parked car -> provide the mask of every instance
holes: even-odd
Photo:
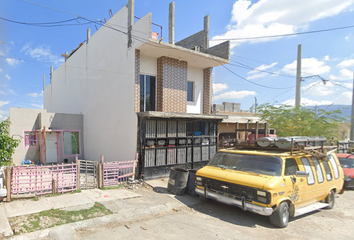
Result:
[[[337,156],[343,169],[344,173],[344,188],[347,189],[354,189],[354,156],[353,154],[343,153],[337,153]]]
[[[301,148],[290,147],[292,149],[269,148],[245,147],[220,150],[210,161],[208,165],[196,172],[196,194],[205,199],[212,199],[239,207],[246,211],[270,217],[270,222],[279,227],[286,227],[290,217],[295,217],[322,208],[332,209],[335,204],[335,193],[342,193],[344,177],[342,168],[334,151],[323,151],[324,147],[311,145],[306,148],[306,144],[296,145]]]

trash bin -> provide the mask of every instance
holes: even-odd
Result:
[[[170,172],[167,190],[169,192],[176,195],[183,195],[187,186],[188,178],[188,170],[185,169],[172,167]]]
[[[188,178],[187,186],[185,191],[188,195],[196,197],[199,195],[197,193],[196,195],[195,188],[195,177],[197,170],[191,169],[189,170],[187,171],[189,171]]]

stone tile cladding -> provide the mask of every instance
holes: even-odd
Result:
[[[212,96],[213,88],[212,90],[213,78],[213,73],[212,75],[213,68],[207,68],[203,69],[203,114],[211,114],[212,104]]]
[[[186,113],[187,109],[187,62],[163,56],[157,59],[157,111],[167,112],[171,112]]]
[[[135,112],[140,112],[140,50],[137,50],[136,48],[135,53]]]

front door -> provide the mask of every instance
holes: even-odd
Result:
[[[56,132],[47,132],[46,135],[46,163],[56,163],[58,162],[57,155],[57,134]]]

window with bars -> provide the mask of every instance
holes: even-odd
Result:
[[[79,131],[65,131],[63,132],[64,142],[64,156],[79,155],[80,155],[80,144]]]
[[[24,134],[24,146],[27,148],[33,148],[37,146],[37,139],[36,132],[34,131],[25,131]]]

